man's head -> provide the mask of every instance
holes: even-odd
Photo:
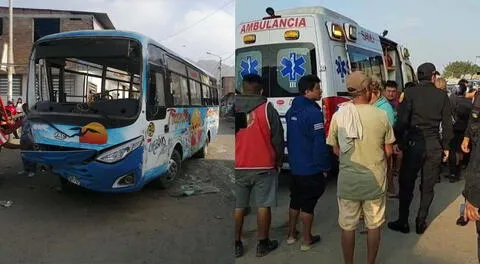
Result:
[[[437,70],[436,69],[434,65],[435,64],[429,63],[428,62],[423,64],[422,64],[418,67],[417,72],[417,76],[419,81],[428,81],[434,83],[435,83]]]
[[[387,81],[385,85],[385,90],[384,95],[387,100],[392,101],[396,99],[397,97],[398,87],[397,82],[389,80],[391,81]]]
[[[380,80],[374,77],[372,77],[371,88],[371,95],[370,104],[373,104],[377,102],[382,96],[382,88]]]
[[[320,84],[321,81],[317,76],[313,75],[306,75],[301,78],[298,83],[299,91],[299,93],[303,95],[307,98],[311,100],[317,101],[321,99],[322,97],[322,90]]]
[[[243,90],[243,94],[250,95],[261,95],[263,92],[263,78],[258,75],[254,74],[250,74],[245,76],[244,77],[242,82]]]
[[[372,90],[374,89],[372,86],[372,79],[366,75],[363,71],[356,71],[347,76],[346,81],[347,90],[353,98],[354,102],[366,104],[370,103],[372,95]]]
[[[435,84],[436,88],[443,90],[446,90],[446,87],[447,83],[445,79],[443,78],[438,78],[435,80]]]

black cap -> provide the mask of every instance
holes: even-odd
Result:
[[[419,66],[417,70],[417,74],[418,80],[430,80],[433,75],[437,72],[435,66],[431,63],[424,63]]]

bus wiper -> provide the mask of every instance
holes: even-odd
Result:
[[[92,111],[96,114],[100,115],[106,119],[108,121],[112,122],[113,120],[107,115],[103,113],[99,110],[91,106],[87,103],[80,103],[82,104],[77,104],[76,108],[82,113],[85,113],[91,110]]]

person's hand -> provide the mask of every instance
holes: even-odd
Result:
[[[469,145],[469,138],[465,137],[464,138],[462,142],[461,147],[461,148],[464,153],[468,153],[470,152]]]
[[[479,209],[474,206],[467,200],[465,204],[464,217],[465,221],[478,221],[480,220],[480,216],[478,211]]]
[[[398,144],[394,144],[396,145],[393,145],[393,153],[396,154],[400,154],[401,152],[400,148],[399,148]]]

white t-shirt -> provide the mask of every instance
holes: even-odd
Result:
[[[22,113],[23,111],[22,107],[23,103],[19,103],[21,104],[17,104],[16,109],[17,113]]]

